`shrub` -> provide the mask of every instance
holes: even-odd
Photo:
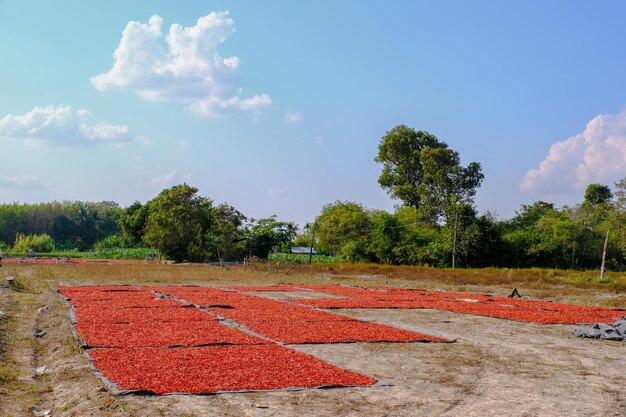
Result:
[[[13,248],[13,252],[17,254],[26,254],[30,249],[34,249],[37,252],[46,252],[46,253],[55,251],[55,247],[51,237],[47,234],[43,234],[37,235],[38,234],[26,235],[18,232]]]
[[[119,234],[115,234],[106,237],[95,244],[94,247],[95,250],[102,250],[116,248],[126,248],[126,246],[123,237]]]

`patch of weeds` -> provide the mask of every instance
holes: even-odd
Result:
[[[28,284],[25,279],[19,276],[15,276],[12,282],[9,287],[12,291],[26,293],[33,293],[32,289]]]
[[[129,413],[133,410],[131,406],[125,403],[121,402],[118,402],[115,407],[118,412],[125,413]]]
[[[591,279],[591,282],[601,284],[608,284],[612,283],[612,282],[611,278],[604,276],[606,277],[595,277]]]
[[[0,367],[0,386],[6,385],[14,382],[17,380],[18,374],[14,369],[6,367],[2,367],[1,369]]]

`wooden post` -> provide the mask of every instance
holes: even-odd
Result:
[[[309,255],[309,264],[312,264],[312,256],[313,252],[314,242],[315,233],[316,223],[314,223],[312,230],[312,235],[310,248]]]
[[[456,262],[456,249],[457,233],[458,213],[455,204],[455,218],[454,227],[453,244],[452,263],[452,267],[454,270]]]
[[[600,274],[600,278],[602,278],[604,277],[605,267],[605,262],[606,254],[608,243],[609,234],[609,230],[607,230],[606,236],[603,249],[602,260]]]

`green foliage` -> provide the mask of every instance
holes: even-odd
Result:
[[[471,163],[466,167],[461,167],[459,153],[448,148],[427,148],[422,151],[423,178],[422,182],[418,187],[422,200],[421,208],[427,218],[436,220],[444,216],[449,223],[456,203],[471,204],[477,188],[481,183],[484,177],[479,163]]]
[[[435,136],[423,131],[416,131],[403,125],[399,125],[388,131],[379,144],[379,151],[375,161],[382,164],[382,171],[378,182],[392,197],[402,200],[406,205],[420,209],[422,215],[434,222],[443,216],[449,219],[450,207],[459,202],[471,204],[474,196],[483,179],[480,164],[471,162],[467,167],[460,166],[460,156],[445,143],[438,140]]]
[[[46,234],[36,235],[37,234],[29,235],[25,235],[19,232],[16,237],[12,252],[16,254],[27,254],[31,249],[37,252],[52,252],[56,249],[50,236]]]
[[[245,257],[246,243],[246,231],[243,223],[247,220],[244,215],[233,207],[227,204],[221,204],[213,210],[213,228],[212,233],[217,256],[220,261],[226,260],[241,259]]]
[[[316,219],[316,247],[319,252],[329,254],[335,254],[346,260],[354,262],[368,260],[368,237],[372,225],[369,214],[360,204],[349,202],[338,202],[323,207],[322,212]]]
[[[123,248],[127,247],[125,240],[121,234],[115,234],[106,237],[98,242],[94,245],[94,250],[102,250],[116,248]]]
[[[523,205],[510,222],[513,227],[524,227],[532,224],[536,224],[541,217],[549,214],[555,212],[555,208],[553,204],[542,201],[538,201],[530,205]]]
[[[277,253],[270,253],[267,260],[274,261],[286,261],[298,263],[309,263],[309,254]],[[335,263],[339,261],[337,257],[325,255],[313,254],[311,258],[312,263]]]
[[[401,237],[401,230],[397,217],[383,211],[378,211],[371,214],[370,218],[372,225],[368,238],[369,252],[382,263],[388,264],[392,264],[396,263],[396,258],[394,250]]]
[[[422,161],[422,151],[426,149],[443,148],[448,146],[444,143],[439,141],[435,136],[423,131],[417,131],[404,125],[398,125],[386,133],[381,140],[378,154],[375,161],[383,165],[382,172],[377,182],[394,198],[404,201],[408,206],[419,207],[423,195],[418,188],[422,183],[423,172]]]
[[[183,184],[164,190],[154,199],[149,202],[148,215],[146,229],[143,239],[147,246],[156,248],[165,256],[176,261],[181,261],[185,260],[197,262],[202,262],[210,259],[212,251],[211,245],[212,241],[210,232],[212,203],[210,199],[196,195],[199,189]]]
[[[116,203],[107,201],[99,203],[72,201],[32,204],[23,204],[13,203],[0,205],[0,241],[12,246],[18,232],[26,235],[39,234],[47,234],[51,236],[57,247],[86,249],[91,247],[95,242],[107,236],[118,232],[117,220],[121,210]]]
[[[148,248],[104,248],[84,253],[83,257],[87,258],[106,259],[118,259],[141,260],[146,259],[148,254],[152,254],[157,252],[156,250]]]
[[[256,220],[252,218],[246,227],[245,239],[249,256],[254,256],[262,258],[267,258],[270,251],[278,252],[285,251],[296,236],[297,231],[297,227],[294,223],[279,221],[274,215],[267,218]]]
[[[148,218],[148,204],[143,205],[138,201],[136,201],[120,213],[119,220],[119,226],[121,230],[121,238],[123,247],[127,247],[140,246],[145,232]]]
[[[609,187],[604,185],[598,184],[589,184],[585,191],[584,198],[584,202],[595,206],[596,205],[605,204],[609,202],[613,197],[612,193]]]

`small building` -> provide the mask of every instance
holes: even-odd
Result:
[[[317,254],[315,248],[298,246],[292,246],[294,247],[290,247],[291,253],[296,254],[308,254],[312,253],[313,254]]]

